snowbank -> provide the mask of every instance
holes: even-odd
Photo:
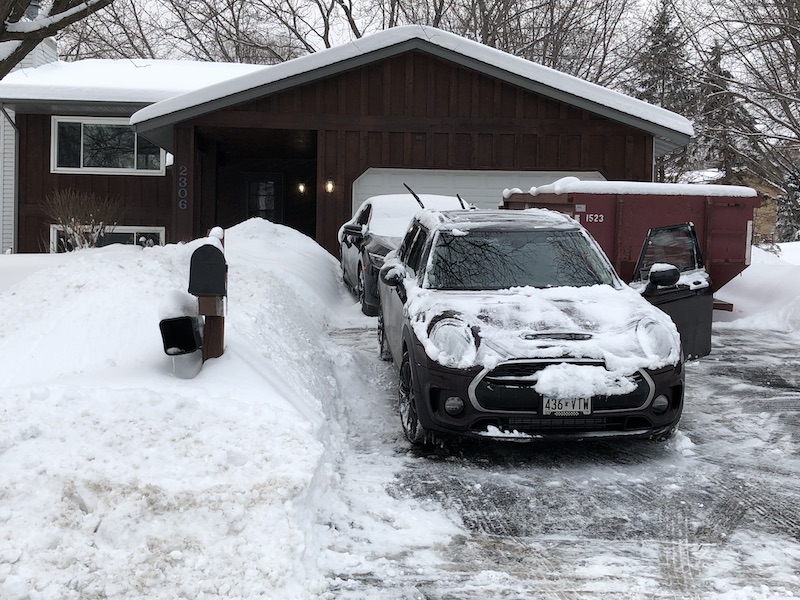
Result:
[[[778,244],[779,255],[757,248],[753,248],[752,264],[736,277],[715,293],[716,298],[732,303],[734,307],[732,312],[718,311],[714,312],[715,326],[719,327],[784,331],[788,332],[800,329],[800,242]]]
[[[163,351],[158,329],[158,306],[170,289],[186,290],[189,259],[196,244],[149,248],[115,247],[63,256],[38,256],[40,269],[0,290],[0,308],[13,318],[0,322],[0,490],[0,597],[10,600],[103,597],[136,598],[309,598],[323,588],[313,527],[329,483],[339,444],[327,418],[338,394],[331,359],[321,338],[333,308],[345,300],[335,260],[317,245],[293,230],[255,219],[230,230],[226,239],[230,283],[225,355],[207,362],[195,380],[177,380]],[[30,256],[0,256],[0,273],[4,274],[34,260]]]

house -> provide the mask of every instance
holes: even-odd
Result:
[[[36,241],[51,226],[37,209],[42,197],[56,186],[83,186],[124,195],[141,225],[163,226],[167,241],[190,240],[216,225],[227,227],[255,215],[285,224],[312,236],[333,254],[337,251],[336,232],[363,196],[378,192],[398,192],[403,182],[424,193],[459,193],[475,205],[498,205],[504,188],[537,186],[570,174],[590,179],[652,181],[654,158],[685,146],[693,132],[691,124],[680,115],[429,26],[404,26],[383,31],[349,43],[171,97],[139,97],[140,111],[125,103],[138,139],[174,155],[174,163],[162,173],[105,175],[63,172],[54,157],[60,129],[77,117],[97,117],[115,107],[114,118],[123,117],[121,97],[110,103],[103,94],[103,81],[82,95],[78,110],[66,113],[71,103],[21,97],[19,89],[0,81],[0,102],[16,110],[20,152],[25,159],[18,172],[20,181],[18,229],[19,251],[39,251]]]
[[[57,232],[55,224],[48,221],[41,209],[45,198],[56,190],[72,189],[122,199],[126,207],[125,218],[115,230],[115,241],[136,240],[142,235],[164,242],[171,223],[172,170],[169,165],[171,158],[164,150],[134,134],[129,125],[130,116],[142,107],[223,80],[260,70],[264,66],[186,61],[126,59],[122,60],[44,61],[17,69],[0,82],[0,119],[4,128],[2,142],[2,237],[0,244],[1,251],[37,252],[50,250]]]

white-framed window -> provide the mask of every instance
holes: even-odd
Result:
[[[165,151],[137,134],[125,118],[77,117],[53,116],[51,120],[51,173],[74,173],[118,175],[165,175]]]
[[[100,237],[96,246],[100,247],[115,244],[137,245],[145,247],[150,247],[156,245],[165,245],[165,227],[151,226],[126,226],[118,225],[113,227],[107,226],[104,235]],[[66,235],[65,237],[62,225],[50,224],[50,253],[58,253],[73,250],[67,246]]]

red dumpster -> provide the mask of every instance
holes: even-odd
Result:
[[[506,190],[501,207],[510,209],[547,208],[567,213],[583,224],[601,246],[622,278],[644,289],[652,264],[664,262],[678,266],[682,274],[679,290],[662,291],[649,299],[672,316],[681,332],[686,356],[704,356],[710,352],[711,313],[713,304],[712,293],[737,275],[749,264],[753,211],[761,203],[754,189],[739,186],[672,184],[639,182],[581,181],[572,176],[545,186],[540,186],[529,191]],[[679,256],[690,238],[693,256]],[[686,231],[676,232],[675,224],[686,224]],[[667,235],[656,241],[653,236],[659,230]]]

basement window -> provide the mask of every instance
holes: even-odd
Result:
[[[165,171],[165,152],[154,144],[136,134],[126,118],[101,118],[57,117],[53,116],[52,124],[51,173],[76,173],[117,175],[163,175]]]
[[[165,244],[165,228],[157,226],[126,226],[119,225],[112,227],[106,227],[103,235],[99,238],[97,248],[113,244],[136,245],[146,247]],[[50,252],[60,253],[73,250],[66,238],[62,225],[50,224]]]

